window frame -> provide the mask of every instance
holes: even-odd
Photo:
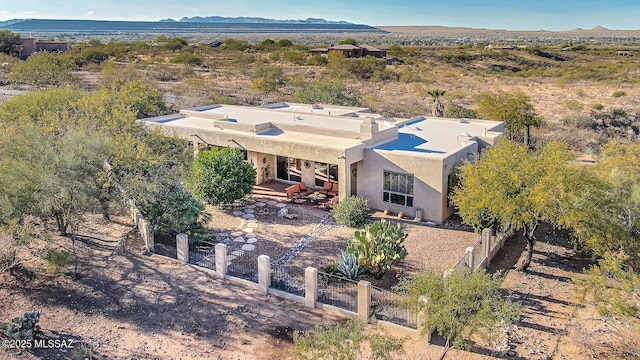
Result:
[[[391,204],[414,208],[414,190],[415,178],[413,174],[401,173],[385,170],[383,170],[383,183],[382,190],[383,194],[382,198],[384,202]],[[403,202],[399,200],[403,198]],[[405,190],[403,192],[399,190]]]

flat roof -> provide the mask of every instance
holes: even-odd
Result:
[[[373,150],[396,151],[408,152],[416,154],[424,154],[430,157],[447,157],[468,145],[466,142],[476,140],[477,136],[490,138],[496,136],[504,131],[504,123],[496,121],[472,119],[458,119],[427,117],[420,117],[404,123],[398,126],[398,139],[368,148]]]

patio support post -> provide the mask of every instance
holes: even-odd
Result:
[[[371,315],[371,283],[367,281],[361,280],[358,284],[358,299],[357,306],[358,318],[365,323],[367,323]]]
[[[258,258],[258,283],[259,291],[264,294],[268,294],[268,288],[270,287],[271,283],[270,257],[266,255],[260,255]]]
[[[305,306],[312,308],[315,308],[316,303],[317,299],[318,289],[318,269],[311,267],[307,267],[305,270]]]
[[[228,263],[227,262],[227,247],[224,243],[219,243],[215,245],[215,264],[216,274],[219,278],[224,279],[227,272]]]
[[[178,262],[182,264],[187,264],[189,257],[188,234],[181,233],[176,236],[177,258]]]

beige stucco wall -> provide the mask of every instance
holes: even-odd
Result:
[[[379,210],[389,209],[394,215],[402,211],[407,217],[412,218],[416,216],[416,209],[420,208],[424,211],[423,216],[424,220],[440,223],[452,214],[453,209],[447,207],[447,176],[453,172],[456,166],[468,158],[468,154],[476,153],[477,149],[477,142],[468,142],[464,148],[452,155],[446,158],[426,157],[414,152],[375,150],[365,150],[364,160],[358,163],[357,178],[358,195],[369,199],[369,204],[372,209]],[[414,176],[414,198],[413,207],[408,207],[383,201],[383,182],[384,170],[399,173],[410,174]]]

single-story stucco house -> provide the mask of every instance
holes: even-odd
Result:
[[[465,161],[474,159],[483,148],[496,142],[505,130],[504,122],[470,119],[453,119],[422,116],[411,119],[395,119],[372,113],[370,109],[329,105],[313,105],[293,103],[279,103],[259,107],[219,105],[183,110],[176,114],[140,120],[149,128],[158,127],[168,134],[174,134],[191,142],[196,150],[202,145],[240,148],[257,171],[257,184],[278,181],[293,184],[303,182],[309,187],[320,188],[326,182],[338,183],[340,199],[353,194],[367,198],[372,209],[404,213],[409,218],[422,214],[422,219],[439,223],[451,215],[453,210],[448,200],[452,176],[456,167]]]

